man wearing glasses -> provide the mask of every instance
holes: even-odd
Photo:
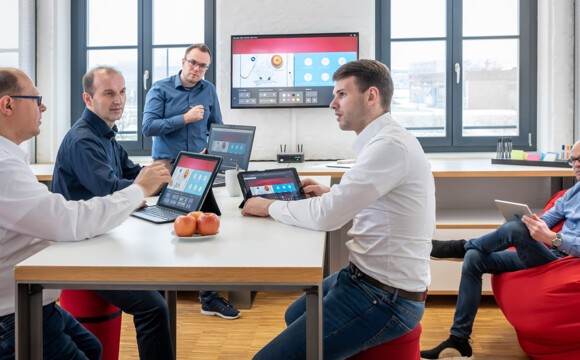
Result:
[[[47,108],[32,81],[20,70],[0,67],[0,246],[0,359],[14,359],[15,331],[14,327],[15,297],[14,268],[16,264],[58,241],[78,241],[106,232],[122,223],[138,205],[142,203],[145,197],[150,196],[165,182],[171,182],[171,177],[162,164],[154,164],[142,170],[131,185],[106,197],[95,197],[86,201],[68,201],[61,195],[50,192],[44,184],[39,183],[25,160],[25,152],[18,146],[23,142],[39,134],[42,114]],[[43,295],[43,359],[101,359],[102,349],[97,339],[68,313],[54,303],[59,297],[60,290],[44,290]]]
[[[216,91],[215,86],[202,78],[211,64],[211,52],[205,44],[195,44],[188,47],[182,60],[182,70],[177,74],[154,83],[146,98],[143,119],[143,135],[154,137],[153,142],[152,156],[154,160],[164,160],[171,162],[175,159],[180,151],[201,152],[207,145],[207,134],[212,123],[222,124],[222,117]]]
[[[472,359],[473,352],[469,341],[481,297],[482,277],[484,273],[498,274],[526,269],[540,266],[569,255],[580,257],[580,228],[576,227],[580,219],[580,213],[577,209],[580,198],[580,182],[578,182],[555,202],[554,206],[540,217],[534,214],[530,217],[525,214],[521,220],[506,222],[496,230],[479,238],[468,240],[432,241],[431,257],[439,259],[461,259],[463,263],[459,290],[454,319],[449,338],[433,349],[421,351],[421,359]],[[576,178],[580,181],[580,140],[572,148],[569,163],[573,168]],[[560,232],[550,230],[563,222]],[[505,250],[513,246],[517,251]]]
[[[154,83],[147,95],[143,117],[143,136],[153,136],[153,143],[152,156],[155,161],[162,161],[169,165],[174,161],[180,151],[201,152],[205,149],[207,142],[207,135],[212,123],[223,124],[215,86],[202,78],[211,64],[211,52],[205,44],[195,44],[188,47],[182,60],[182,70],[177,74]],[[236,319],[241,314],[216,292],[203,291],[199,293],[202,306],[201,313],[205,315],[215,315],[227,319]]]

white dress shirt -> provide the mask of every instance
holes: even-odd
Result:
[[[343,176],[339,184],[332,186],[330,192],[318,197],[292,202],[277,201],[271,204],[269,212],[272,217],[281,222],[311,229],[328,231],[338,229],[352,219],[353,225],[348,234],[354,238],[346,243],[350,251],[349,259],[363,272],[381,282],[404,290],[417,292],[425,291],[430,282],[429,260],[432,236],[435,228],[435,187],[430,165],[417,139],[406,130],[388,114],[383,114],[367,126],[354,141],[352,147],[358,154],[356,163]]]
[[[90,238],[113,228],[123,222],[127,217],[144,199],[144,193],[139,186],[133,185],[110,196],[77,202],[66,201],[62,195],[51,193],[46,186],[38,181],[25,160],[25,152],[14,143],[0,135],[0,316],[15,313],[15,289],[14,266],[20,262],[57,241],[73,241]],[[43,305],[54,301],[58,298],[60,290],[45,290],[43,294]]]

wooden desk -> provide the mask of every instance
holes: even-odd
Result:
[[[44,164],[31,164],[30,166],[35,176],[37,177],[38,181],[44,182],[48,182],[52,181],[52,179],[54,168],[54,163],[48,163]]]
[[[120,226],[103,235],[81,242],[56,243],[15,266],[15,276],[17,288],[16,319],[16,329],[17,359],[42,359],[42,289],[114,289],[159,290],[305,290],[307,294],[307,351],[309,359],[322,359],[322,302],[321,298],[325,242],[325,233],[308,230],[281,224],[269,218],[243,217],[238,206],[242,198],[228,197],[224,187],[215,191],[217,200],[222,212],[220,232],[215,238],[203,241],[182,241],[171,235],[173,224],[156,225],[133,217],[128,219]],[[175,298],[170,304],[172,327],[175,330]]]
[[[494,199],[501,199],[510,201],[527,203],[533,211],[538,212],[552,195],[560,190],[570,188],[575,182],[575,175],[571,169],[561,168],[492,164],[490,158],[452,158],[434,157],[429,159],[435,180],[437,213],[435,239],[451,239],[479,237],[498,227],[504,222],[494,203]],[[310,161],[294,164],[281,164],[273,162],[250,162],[250,170],[259,170],[283,167],[296,167],[300,175],[309,177],[323,175],[331,177],[333,184],[338,183],[348,167],[339,168],[330,161]],[[430,294],[457,294],[459,278],[461,271],[460,262],[431,261],[432,282],[430,288]],[[327,247],[327,257],[326,276],[345,266],[348,262],[348,251],[343,244],[348,240],[347,231],[350,227],[350,222],[341,229],[329,233]],[[492,290],[487,276],[484,280],[484,293],[490,294]],[[36,173],[40,175],[42,169],[48,169],[40,164]]]
[[[556,177],[563,178],[574,177],[572,170],[564,168],[538,167],[532,167],[513,165],[505,165],[491,164],[490,159],[430,159],[434,178],[472,178],[505,177]],[[289,164],[281,164],[274,161],[254,161],[250,163],[249,170],[260,170],[276,168],[295,167],[300,174],[306,176],[329,176],[332,178],[340,178],[349,167],[332,167],[332,161],[308,161],[303,163]],[[48,163],[46,164],[31,164],[30,166],[39,181],[51,181],[54,167],[54,164]]]

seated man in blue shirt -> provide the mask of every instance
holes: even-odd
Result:
[[[188,47],[182,60],[182,70],[177,74],[154,83],[147,95],[143,117],[143,136],[153,136],[153,143],[152,156],[155,161],[163,161],[169,165],[173,162],[180,151],[202,152],[207,145],[207,135],[212,123],[223,124],[219,103],[214,85],[202,78],[211,63],[211,52],[205,44],[195,44]],[[202,306],[201,313],[205,315],[216,315],[226,319],[235,319],[240,316],[240,312],[232,306],[215,291],[203,291],[199,293]]]
[[[575,211],[580,201],[580,182],[578,182],[556,201],[554,206],[540,217],[534,214],[532,217],[524,216],[521,221],[512,221],[505,223],[495,231],[476,239],[444,241],[433,240],[432,257],[442,259],[463,259],[461,278],[453,325],[450,331],[450,337],[435,348],[421,352],[421,359],[472,359],[472,349],[469,341],[480,300],[482,288],[482,277],[484,273],[498,274],[531,268],[543,265],[568,255],[580,256],[580,227],[576,227],[580,221],[580,212]],[[576,177],[580,181],[580,141],[572,147],[570,160]],[[561,232],[557,233],[550,230],[562,220],[565,220]],[[516,247],[516,251],[505,250],[511,246]]]
[[[97,196],[104,196],[130,186],[141,170],[141,166],[133,163],[126,152],[115,140],[117,129],[115,122],[121,118],[126,100],[126,91],[124,78],[118,71],[107,67],[99,67],[88,72],[83,78],[83,99],[87,105],[80,119],[76,122],[65,136],[57,154],[51,191],[62,194],[67,200],[87,200]],[[133,316],[136,329],[140,359],[174,359],[170,330],[168,307],[162,295],[157,291],[94,290],[96,294]]]

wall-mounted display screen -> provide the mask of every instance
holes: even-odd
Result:
[[[326,34],[264,35],[232,35],[232,61],[231,108],[323,107],[328,107],[333,99],[332,91],[334,86],[332,79],[333,74],[341,65],[358,59],[359,33],[330,33]]]

